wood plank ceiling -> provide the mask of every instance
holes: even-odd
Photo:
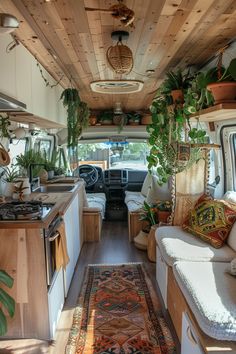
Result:
[[[13,13],[20,21],[20,27],[14,33],[15,37],[26,47],[51,74],[57,81],[63,76],[61,83],[65,87],[71,84],[79,89],[81,98],[87,102],[92,109],[106,109],[114,107],[116,102],[121,102],[123,110],[143,110],[148,108],[155,91],[164,75],[166,70],[171,68],[202,65],[222,47],[236,36],[236,0],[124,0],[125,4],[135,12],[134,28],[124,27],[119,20],[115,19],[108,13],[97,11],[86,11],[84,7],[107,9],[112,5],[117,4],[117,0],[0,0],[0,12]],[[132,72],[128,75],[117,75],[109,67],[106,58],[106,52],[108,47],[115,44],[110,35],[113,30],[129,30],[129,40],[123,42],[132,49],[134,60],[134,66]],[[135,79],[144,81],[144,89],[139,93],[124,95],[113,95],[97,94],[91,91],[89,84],[93,81],[107,79]],[[153,74],[146,74],[149,69],[155,70]]]

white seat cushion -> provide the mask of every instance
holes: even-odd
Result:
[[[171,266],[177,261],[208,261],[229,262],[236,257],[236,252],[233,250],[226,244],[222,248],[217,249],[197,238],[189,233],[185,231],[179,226],[164,226],[157,229],[155,235],[157,243],[163,258],[168,265]]]
[[[229,263],[207,262],[177,262],[173,268],[174,274],[178,284],[184,295],[201,329],[208,335],[219,340],[236,340],[236,278],[225,272],[229,266]]]
[[[90,193],[92,194],[87,193],[87,197],[88,207],[91,208],[98,208],[100,209],[102,214],[102,218],[106,217],[105,216],[106,202],[106,197],[105,193]]]
[[[125,202],[127,206],[129,212],[137,211],[142,208],[145,198],[141,193],[141,192],[126,191],[125,194]]]

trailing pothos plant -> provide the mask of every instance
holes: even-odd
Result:
[[[60,98],[63,102],[63,106],[67,108],[67,115],[68,143],[68,147],[75,148],[77,147],[79,138],[82,132],[83,128],[87,127],[88,125],[90,112],[87,103],[81,101],[78,90],[73,88],[66,88],[62,93]]]
[[[9,288],[12,288],[14,280],[13,279],[10,275],[3,270],[0,270],[0,336],[4,335],[7,331],[7,321],[6,316],[3,310],[7,311],[11,318],[12,316],[13,318],[15,311],[15,302],[13,298],[1,287],[1,284],[5,284],[4,285]]]
[[[199,127],[199,126],[192,128],[189,121],[191,110],[186,104],[173,104],[173,100],[169,94],[163,95],[158,94],[154,99],[150,108],[152,115],[152,124],[147,127],[147,130],[150,135],[149,138],[149,143],[151,147],[149,156],[147,158],[149,171],[155,168],[159,178],[158,183],[162,184],[167,182],[169,177],[191,166],[194,162],[200,158],[200,150],[195,148],[191,148],[191,143],[201,143],[206,142],[206,132]]]

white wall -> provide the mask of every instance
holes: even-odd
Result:
[[[0,35],[0,92],[23,102],[27,105],[27,111],[41,117],[66,125],[66,112],[60,100],[60,96],[63,89],[59,86],[52,88],[46,86],[44,81],[36,64],[37,63],[35,59],[21,44],[16,47],[9,53],[6,52],[7,45],[12,41],[12,37],[9,35]],[[45,77],[51,84],[55,84],[55,80],[42,68]]]

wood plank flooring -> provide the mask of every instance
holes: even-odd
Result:
[[[80,289],[83,279],[84,268],[89,264],[101,264],[108,263],[112,264],[130,262],[143,262],[146,269],[152,281],[154,288],[156,288],[155,273],[155,264],[148,261],[146,252],[138,250],[128,239],[128,230],[126,222],[116,221],[107,221],[103,223],[102,236],[101,242],[97,243],[86,243],[83,247],[77,264],[72,282],[59,323],[56,335],[55,340],[50,343],[36,340],[5,340],[0,342],[0,354],[46,354],[63,354],[64,352],[68,337],[69,332],[72,322],[73,313],[75,308]],[[177,353],[179,353],[179,344],[171,323],[170,322],[168,314],[164,311],[164,315],[172,331],[177,347]]]

